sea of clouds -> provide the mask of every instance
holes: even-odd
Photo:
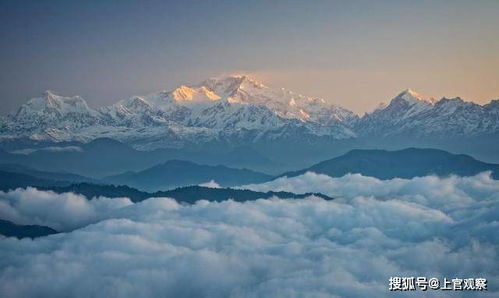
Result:
[[[440,178],[432,176],[409,179],[380,180],[359,175],[349,175],[337,178],[307,172],[302,176],[278,179],[267,183],[242,187],[259,191],[278,190],[297,192],[321,192],[337,198],[331,202],[314,197],[300,200],[272,199],[238,203],[233,201],[215,202],[199,201],[193,205],[184,205],[168,198],[152,198],[136,204],[127,199],[94,198],[90,200],[76,194],[58,194],[27,188],[0,194],[0,218],[23,224],[41,224],[66,232],[32,240],[0,237],[0,297],[389,297],[388,280],[390,276],[422,276],[444,278],[484,277],[488,279],[488,291],[480,294],[486,297],[497,297],[499,293],[499,182],[486,173],[471,177],[456,177]],[[416,296],[453,297],[467,296],[465,292],[405,292],[408,297]]]

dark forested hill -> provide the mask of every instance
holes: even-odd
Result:
[[[42,226],[36,225],[21,225],[12,223],[12,222],[0,219],[0,235],[8,237],[27,238],[25,237],[33,238],[40,237],[52,234],[58,233],[57,231],[49,227]]]
[[[317,193],[312,193],[298,194],[287,192],[260,192],[248,190],[225,188],[214,188],[195,186],[180,187],[172,190],[149,193],[125,186],[101,185],[83,183],[79,184],[73,184],[69,186],[57,187],[48,187],[46,188],[58,193],[68,192],[72,192],[84,195],[91,200],[92,197],[103,196],[112,198],[117,197],[129,197],[132,201],[137,202],[153,197],[168,197],[173,198],[180,202],[189,203],[193,203],[199,200],[218,201],[222,201],[230,199],[237,201],[244,201],[275,197],[282,198],[292,198],[299,199],[313,195],[328,200],[332,199],[331,197]]]
[[[249,170],[229,168],[224,166],[219,166],[199,165],[193,162],[177,160],[172,160],[139,172],[128,172],[123,174],[107,177],[102,180],[109,184],[125,185],[148,191],[153,191],[164,190],[182,186],[196,185],[213,180],[223,186],[231,186],[264,182],[270,180],[273,176]]]
[[[402,178],[410,178],[434,174],[440,176],[447,176],[453,174],[461,176],[472,176],[484,171],[491,171],[494,178],[499,180],[499,165],[481,162],[467,155],[459,154],[452,154],[443,150],[431,149],[408,148],[403,150],[396,151],[376,150],[353,150],[341,156],[321,162],[303,170],[293,172],[289,172],[282,175],[290,177],[300,175],[308,171],[324,174],[333,177],[340,177],[350,173],[356,173],[381,179]]]

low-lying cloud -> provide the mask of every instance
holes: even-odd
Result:
[[[211,180],[208,182],[206,182],[204,183],[198,185],[202,187],[215,188],[221,188],[220,184],[218,184],[215,180]]]
[[[78,146],[66,146],[62,147],[56,146],[48,146],[50,147],[45,147],[37,149],[33,149],[31,148],[27,149],[23,149],[12,151],[10,153],[27,155],[40,151],[51,152],[83,152],[82,148]]]
[[[466,178],[452,177],[446,178],[428,177],[383,181],[358,175],[348,175],[340,179],[309,173],[299,177],[279,179],[265,184],[246,186],[256,190],[282,190],[300,192],[323,192],[339,199],[328,201],[313,197],[301,200],[270,199],[238,203],[233,201],[215,202],[200,201],[193,205],[182,205],[169,198],[154,198],[134,204],[124,200],[120,205],[98,209],[93,202],[94,216],[80,216],[83,228],[34,240],[9,238],[0,239],[0,291],[1,297],[198,297],[387,297],[389,276],[468,277],[486,277],[489,289],[483,296],[497,297],[499,286],[499,235],[499,183],[486,174]],[[419,292],[409,292],[407,296],[459,297],[466,292]],[[55,213],[39,211],[43,218],[67,227],[75,227],[70,218],[53,217]],[[43,192],[59,200],[79,200],[79,196],[71,194],[59,195]],[[21,197],[23,190],[0,194],[3,203],[5,197]],[[38,209],[53,208],[50,198],[39,204]],[[9,203],[12,210],[20,212],[20,204]]]
[[[87,200],[84,196],[72,193],[57,194],[50,191],[40,191],[34,188],[30,187],[26,189],[19,189],[5,193],[0,191],[0,219],[7,220],[18,224],[29,225],[41,225],[50,227],[58,231],[69,231],[97,221],[112,211],[133,204],[129,198],[116,198],[112,199],[103,197],[95,198]]]
[[[397,178],[389,180],[380,180],[376,178],[364,176],[360,174],[348,174],[339,178],[333,178],[326,175],[308,172],[302,175],[290,178],[282,177],[266,183],[242,186],[240,188],[263,192],[270,191],[285,191],[297,193],[318,192],[334,197],[341,201],[353,199],[359,197],[373,197],[379,200],[391,200],[395,199],[418,204],[447,211],[460,210],[467,208],[476,208],[477,202],[494,200],[499,198],[499,181],[492,178],[488,171],[471,177],[450,176],[446,178],[441,178],[437,176],[429,176],[406,179]]]

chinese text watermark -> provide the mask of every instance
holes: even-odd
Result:
[[[414,291],[419,290],[423,291],[432,290],[465,291],[487,291],[487,279],[483,278],[454,278],[450,279],[444,278],[441,280],[437,278],[417,277],[389,277],[389,291]]]

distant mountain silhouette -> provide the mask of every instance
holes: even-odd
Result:
[[[9,172],[4,171],[0,171],[0,191],[6,191],[13,190],[17,188],[24,188],[29,186],[40,187],[66,186],[71,184],[71,182],[58,181],[54,180],[39,178],[35,177],[25,174]]]
[[[40,190],[49,190],[58,193],[63,193],[70,192],[83,195],[89,199],[96,197],[102,196],[111,198],[124,197],[130,198],[133,202],[139,202],[152,197],[168,197],[173,198],[180,202],[189,203],[193,203],[199,200],[220,201],[231,199],[238,201],[256,200],[262,198],[269,198],[273,197],[301,199],[313,195],[329,200],[333,198],[319,193],[312,193],[298,194],[287,192],[260,192],[227,188],[213,188],[197,186],[191,186],[181,187],[166,191],[148,192],[143,191],[124,185],[118,186],[112,185],[85,183],[73,183],[66,181],[57,181],[37,178],[24,174],[13,173],[0,171],[0,191],[7,191],[19,188],[34,187]]]
[[[350,173],[356,173],[381,179],[404,178],[410,178],[434,174],[440,176],[447,176],[453,174],[461,176],[472,176],[485,171],[491,171],[493,179],[499,179],[499,165],[481,162],[467,155],[459,154],[452,154],[443,150],[431,149],[410,148],[397,151],[375,150],[353,150],[341,156],[321,162],[310,167],[299,171],[289,172],[282,175],[290,177],[300,175],[308,171],[324,174],[333,177],[340,177]]]
[[[217,166],[199,165],[192,162],[176,160],[172,160],[139,172],[129,172],[114,176],[108,176],[102,180],[108,184],[125,185],[137,188],[141,190],[152,191],[165,190],[181,186],[196,185],[214,180],[222,186],[232,186],[253,183],[259,183],[271,180],[273,176],[245,169],[236,169],[223,166]]]
[[[273,197],[284,198],[301,199],[313,195],[328,200],[334,199],[319,193],[310,193],[298,194],[280,191],[278,192],[260,192],[248,190],[225,188],[214,188],[195,186],[180,187],[172,190],[153,192],[151,193],[142,191],[126,186],[102,185],[83,183],[80,184],[73,184],[69,186],[55,187],[42,187],[41,189],[51,190],[57,193],[71,192],[84,195],[89,199],[100,196],[113,198],[118,197],[128,197],[134,202],[139,202],[154,197],[166,197],[173,198],[180,202],[192,204],[199,200],[217,201],[218,202],[231,199],[242,202],[243,201],[262,199],[267,199]]]
[[[57,231],[49,227],[36,225],[20,225],[12,223],[12,222],[0,219],[0,235],[8,237],[27,238],[27,237],[31,238],[35,238],[49,235],[58,233]]]
[[[37,187],[37,189],[42,190],[48,190],[52,191],[56,193],[65,193],[70,192],[83,195],[88,199],[101,196],[110,198],[125,197],[129,198],[132,202],[139,202],[155,196],[152,193],[144,192],[124,185],[120,186],[99,184],[81,183],[62,186],[45,186]]]
[[[312,193],[296,194],[294,193],[281,191],[277,192],[272,191],[268,192],[259,192],[247,190],[224,188],[211,188],[196,186],[191,186],[187,187],[183,187],[168,191],[155,193],[152,195],[157,196],[162,196],[171,197],[181,202],[192,203],[201,199],[211,201],[216,201],[218,202],[231,199],[239,202],[260,199],[267,199],[273,197],[283,198],[302,199],[313,195],[326,200],[331,200],[334,198],[318,193]]]
[[[159,149],[151,151],[140,151],[118,141],[107,138],[100,138],[87,143],[62,143],[57,147],[46,147],[50,144],[37,148],[10,152],[0,149],[0,164],[11,164],[20,165],[48,172],[69,172],[89,177],[98,178],[113,175],[117,175],[127,171],[140,171],[171,160],[184,160],[207,165],[223,165],[234,168],[246,168],[278,174],[291,168],[285,165],[277,163],[267,158],[251,147],[239,147],[233,148],[216,146],[212,148],[206,145],[202,148],[196,147],[181,149]],[[74,150],[63,150],[69,148]]]
[[[81,175],[97,177],[125,171],[130,169],[143,168],[149,166],[154,165],[154,161],[143,160],[139,151],[135,150],[124,144],[110,139],[97,139],[89,143],[75,147],[81,150],[73,151],[59,151],[45,150],[41,149],[28,154],[15,154],[4,151],[0,151],[0,163],[16,164],[51,172],[71,172]]]
[[[52,172],[40,171],[26,166],[14,164],[0,164],[0,171],[21,174],[25,174],[37,178],[41,179],[45,179],[59,181],[63,181],[75,183],[87,182],[96,184],[97,180],[83,176],[71,173],[61,172]]]

